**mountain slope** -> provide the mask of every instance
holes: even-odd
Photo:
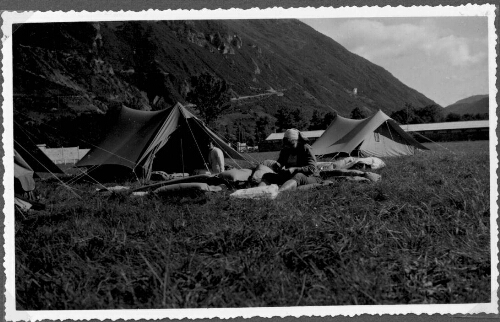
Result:
[[[45,120],[72,120],[83,113],[105,113],[114,106],[123,104],[136,109],[151,110],[167,108],[177,102],[186,103],[185,96],[191,89],[190,77],[207,71],[231,83],[233,97],[255,97],[241,100],[221,120],[228,126],[236,118],[245,119],[248,128],[252,128],[252,118],[258,115],[274,115],[280,107],[299,108],[309,117],[314,110],[335,111],[346,117],[355,106],[375,111],[380,108],[387,113],[398,110],[407,102],[419,107],[435,103],[423,95],[403,84],[384,69],[350,52],[336,42],[297,20],[216,20],[210,21],[142,21],[119,22],[27,24],[18,25],[13,37],[14,99],[15,110],[26,115],[35,123]]]
[[[450,113],[463,114],[480,114],[489,113],[489,95],[475,95],[458,101],[444,108],[444,113],[446,114]]]

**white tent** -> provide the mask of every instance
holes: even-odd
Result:
[[[313,150],[316,155],[334,155],[342,153],[362,157],[380,157],[410,155],[414,154],[415,149],[428,150],[427,148],[418,142],[408,134],[392,119],[380,110],[369,118],[358,120],[345,118],[338,115],[319,139],[315,141],[312,146]]]

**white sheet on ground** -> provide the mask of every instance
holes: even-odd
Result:
[[[231,194],[230,197],[238,198],[255,199],[274,199],[277,197],[279,187],[275,184],[273,184],[268,186],[264,186],[238,190]]]

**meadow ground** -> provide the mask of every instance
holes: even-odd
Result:
[[[46,210],[25,214],[15,213],[16,301],[18,310],[145,308],[251,307],[262,306],[463,303],[490,302],[491,285],[490,234],[490,182],[488,141],[446,143],[432,147],[433,151],[406,157],[384,159],[388,167],[377,171],[383,179],[375,183],[337,182],[332,186],[280,194],[276,200],[232,200],[227,192],[183,195],[132,197],[122,192],[106,196],[95,192],[96,186],[88,184],[74,185],[77,196],[53,180],[43,180],[38,183],[38,191],[47,206]],[[253,154],[255,158],[268,159],[272,154]]]

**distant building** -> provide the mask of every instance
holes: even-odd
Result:
[[[479,120],[474,121],[448,122],[419,124],[399,125],[403,130],[412,134],[415,139],[421,142],[429,142],[428,138],[433,141],[449,141],[472,140],[489,140],[489,120]],[[259,152],[276,151],[282,149],[282,140],[285,133],[272,133],[267,137],[265,141],[259,144]],[[319,130],[315,131],[302,131],[301,133],[309,139],[309,143],[312,144],[323,134],[324,130]]]
[[[37,144],[38,148],[42,151],[56,164],[73,164],[77,162],[84,156],[88,153],[90,149],[81,149],[78,147],[71,147],[51,148],[47,148],[45,144]]]
[[[237,151],[240,152],[246,152],[247,150],[247,144],[245,143],[237,142]]]
[[[445,122],[439,123],[413,124],[401,125],[401,127],[404,131],[412,133],[413,137],[419,141],[424,142],[429,141],[425,139],[427,138],[434,141],[449,141],[472,140],[489,140],[489,120],[477,120],[475,121]]]

